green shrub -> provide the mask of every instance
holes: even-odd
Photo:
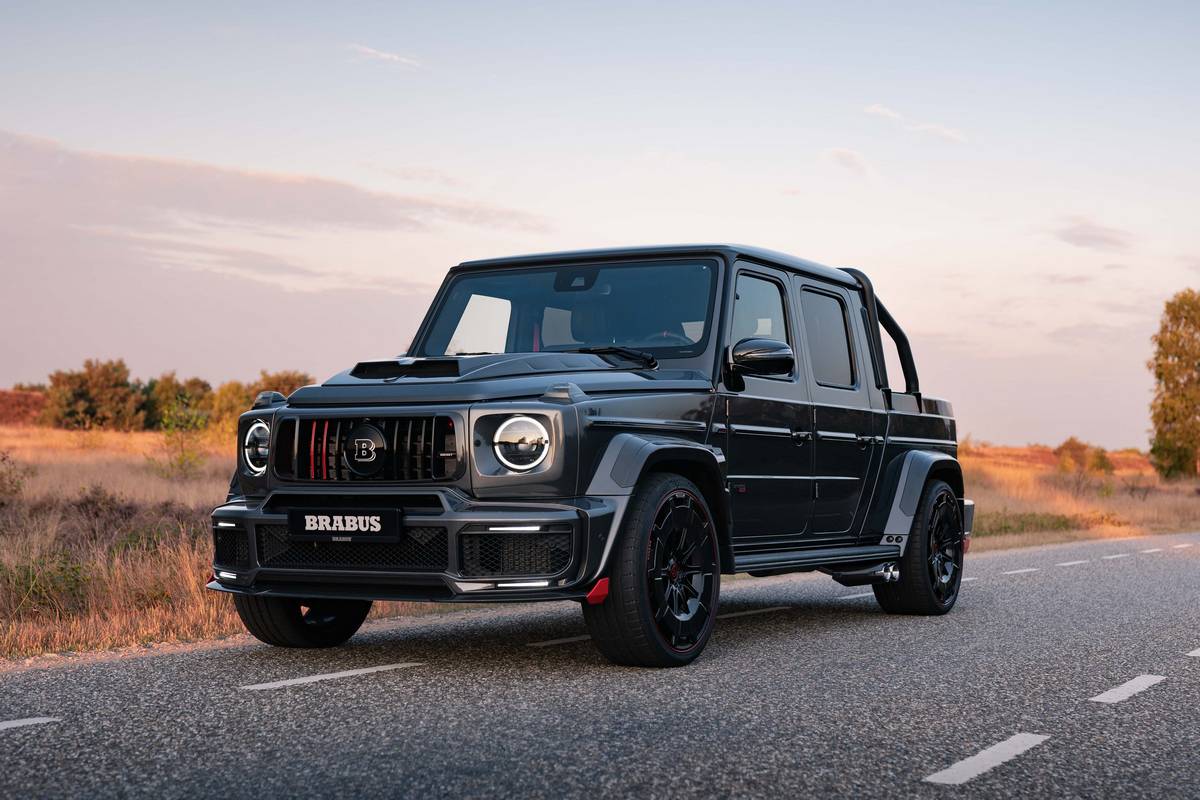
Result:
[[[24,487],[25,480],[31,470],[21,465],[6,451],[0,451],[0,509],[20,495]]]
[[[51,374],[46,405],[40,417],[45,424],[70,429],[89,429],[141,430],[145,422],[144,397],[142,387],[130,381],[129,371],[123,360],[103,361],[88,359],[80,371],[57,371]]]

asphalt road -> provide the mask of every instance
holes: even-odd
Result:
[[[659,671],[611,667],[592,649],[576,606],[564,604],[499,608],[372,624],[343,649],[289,652],[249,643],[0,674],[0,796],[424,797],[607,796],[956,796],[1198,797],[1200,781],[1200,534],[1082,543],[970,555],[958,608],[942,618],[893,617],[880,612],[872,598],[817,574],[726,582],[721,620],[705,654],[689,668]],[[373,670],[300,683],[294,680],[354,670]]]

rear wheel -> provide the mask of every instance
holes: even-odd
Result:
[[[371,609],[372,601],[316,599],[312,600],[234,595],[235,607],[246,629],[261,642],[280,647],[315,648],[331,647],[343,644],[357,632]]]
[[[660,473],[649,476],[639,486],[626,513],[611,565],[609,597],[601,604],[582,606],[591,636],[602,653],[616,664],[652,667],[684,666],[694,660],[705,647],[714,625],[719,599],[720,572],[717,536],[711,513],[696,485],[678,475]]]
[[[886,612],[925,615],[939,615],[948,612],[955,605],[961,583],[964,549],[964,530],[958,500],[951,487],[943,481],[935,480],[928,483],[923,492],[918,513],[914,518],[905,553],[899,564],[900,580],[895,583],[875,584],[873,588],[878,603]]]

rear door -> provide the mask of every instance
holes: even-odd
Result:
[[[811,503],[811,435],[812,415],[788,291],[788,277],[783,272],[756,265],[740,263],[733,281],[735,289],[727,341],[730,346],[744,338],[760,337],[786,341],[797,355],[797,363],[791,375],[766,377],[744,376],[741,383],[726,376],[724,391],[728,480],[731,492],[735,552],[781,549],[796,543],[807,534]]]
[[[848,289],[798,275],[794,280],[796,295],[799,299],[805,370],[813,402],[814,452],[812,533],[814,537],[842,538],[856,537],[855,522],[863,497],[871,492],[872,463],[881,447],[886,426],[886,415],[872,407],[865,354],[854,326],[854,299]]]

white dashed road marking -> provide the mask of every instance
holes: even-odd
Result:
[[[978,579],[978,578],[973,576],[971,577],[965,577],[961,579],[961,582],[967,582],[974,581]]]
[[[924,778],[924,782],[955,785],[962,784],[1016,757],[1047,740],[1049,736],[1029,733],[1019,733],[941,771]]]
[[[1071,561],[1058,563],[1054,566],[1064,567],[1090,563],[1090,560],[1077,560]]]
[[[527,646],[536,647],[544,647],[586,641],[591,639],[590,635],[581,635],[577,636],[569,637],[531,643]]]
[[[1200,649],[1196,649],[1188,653],[1187,656],[1200,658]]]
[[[769,608],[727,613],[718,615],[718,619],[723,619],[769,613],[786,610],[788,607],[769,607]]]
[[[238,687],[243,690],[267,690],[322,681],[362,675],[411,667],[419,666],[421,662],[405,662],[351,670],[316,675]]]
[[[1180,549],[1192,547],[1192,543],[1182,543],[1184,544],[1179,544],[1172,546],[1172,549]]]
[[[62,721],[58,718],[48,717],[35,717],[33,718],[28,718],[5,721],[0,722],[0,730],[57,722]]]
[[[1110,560],[1122,558],[1129,557],[1130,554],[1126,553],[1115,554],[1102,556],[1102,558],[1106,560]]]
[[[1012,575],[1028,573],[1039,571],[1039,568],[1024,568],[1020,569],[1008,571],[1001,573],[1004,575]]]
[[[1110,704],[1121,702],[1165,680],[1165,676],[1151,675],[1140,675],[1121,685],[1089,699],[1095,702]]]
[[[873,597],[875,592],[867,592],[837,597],[836,599],[840,600],[861,599],[859,598]]]
[[[1151,548],[1149,549],[1141,550],[1140,552],[1145,554],[1152,553],[1162,552],[1163,548]]]

